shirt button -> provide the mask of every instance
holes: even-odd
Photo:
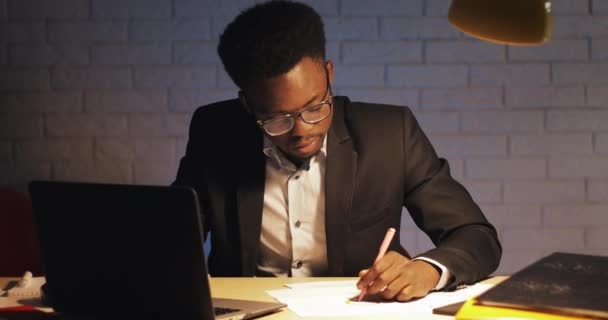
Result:
[[[299,228],[301,226],[301,222],[299,221],[300,220],[296,221],[294,225],[295,225],[296,228]]]
[[[298,175],[297,175],[293,177],[295,178],[293,179],[298,180],[300,176]]]
[[[303,264],[302,261],[297,261],[294,266],[294,268],[298,269],[302,267]]]

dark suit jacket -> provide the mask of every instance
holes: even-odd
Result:
[[[439,261],[452,272],[454,279],[447,288],[452,288],[461,283],[474,282],[488,275],[497,268],[501,254],[501,248],[494,228],[486,219],[465,189],[450,176],[448,163],[438,157],[408,108],[355,102],[351,102],[345,97],[336,97],[332,124],[328,133],[325,185],[326,206],[325,217],[327,246],[328,276],[357,276],[358,272],[372,264],[387,229],[393,227],[399,230],[402,206],[407,208],[416,223],[438,247],[421,255]],[[181,161],[175,184],[191,186],[198,192],[202,207],[205,231],[211,231],[212,249],[208,260],[210,273],[217,276],[251,276],[255,274],[262,216],[265,173],[265,157],[263,153],[263,136],[252,117],[244,111],[238,100],[229,100],[201,107],[195,113],[192,120],[186,154]],[[390,248],[405,254],[397,234]]]

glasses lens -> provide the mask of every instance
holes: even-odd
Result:
[[[264,124],[263,128],[269,135],[274,136],[283,134],[291,130],[293,126],[294,122],[293,117],[282,117],[273,120]]]
[[[303,111],[301,114],[302,119],[309,123],[315,123],[320,121],[326,118],[330,115],[331,111],[331,103],[323,103],[318,105],[317,105]]]

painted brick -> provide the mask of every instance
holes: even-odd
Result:
[[[12,143],[4,141],[0,141],[0,164],[1,164],[5,165],[11,162],[13,158],[13,147]]]
[[[223,67],[219,67],[218,74],[218,78],[217,80],[218,84],[218,88],[223,89],[232,89],[236,92],[238,88],[231,78],[229,76]],[[336,76],[336,72],[334,72],[335,77]]]
[[[603,157],[596,156],[592,157],[562,157],[549,159],[549,178],[581,178],[585,177],[590,178],[608,178],[608,157]]]
[[[419,252],[423,253],[432,249],[436,247],[435,246],[427,235],[422,232],[417,232],[416,235],[416,250]]]
[[[47,69],[21,68],[14,68],[12,69],[0,70],[0,91],[29,91],[48,90],[50,86],[49,73]]]
[[[191,116],[190,114],[135,114],[130,116],[129,122],[130,126],[130,135],[136,137],[187,137]]]
[[[86,44],[100,42],[123,41],[127,41],[127,23],[122,21],[116,21],[94,22],[90,21],[78,22],[67,22],[51,21],[48,25],[48,35],[50,44],[60,44],[73,45],[76,43]]]
[[[331,17],[324,19],[324,23],[325,31],[327,39],[332,40],[346,40],[350,39],[357,40],[363,40],[378,39],[378,22],[376,18],[343,17]]]
[[[165,18],[171,17],[172,13],[172,4],[171,0],[92,0],[92,15],[94,19],[117,19],[140,18],[150,19]]]
[[[59,162],[68,161],[90,161],[93,156],[93,148],[92,139],[55,139],[37,140],[25,140],[16,142],[16,151],[15,156],[17,160],[23,163],[30,163],[36,161],[55,161]]]
[[[420,16],[423,12],[423,5],[422,0],[377,0],[371,5],[369,1],[363,0],[343,0],[341,8],[341,14],[345,15],[360,16],[373,16],[377,15],[382,16]]]
[[[596,228],[592,228],[587,230],[585,236],[585,243],[587,248],[594,249],[608,249],[608,227],[598,227]]]
[[[179,19],[175,20],[136,21],[131,22],[129,39],[137,41],[164,41],[187,40],[208,40],[210,37],[210,21],[207,19]]]
[[[487,135],[481,136],[471,136],[455,135],[445,136],[435,135],[430,138],[439,155],[443,157],[458,157],[476,155],[506,155],[506,137],[502,136],[491,136]]]
[[[462,159],[454,158],[451,158],[447,159],[449,166],[451,176],[455,179],[459,181],[465,180],[464,179],[464,165],[465,161]],[[432,140],[431,143],[433,142]]]
[[[122,162],[130,161],[135,159],[135,143],[132,141],[125,138],[101,138],[96,140],[94,153],[94,157],[96,161],[112,162],[113,161],[124,161]]]
[[[335,65],[334,72],[334,81],[333,85],[336,87],[381,87],[384,83],[384,66],[357,66]]]
[[[44,163],[16,163],[13,165],[4,167],[0,165],[0,184],[4,179],[8,187],[17,191],[27,193],[27,185],[32,180],[49,180],[51,177],[51,168],[50,164]]]
[[[97,45],[92,48],[92,60],[94,64],[109,65],[125,65],[144,64],[148,65],[153,64],[170,64],[172,60],[172,51],[171,46],[167,43],[162,44],[131,44],[109,45]]]
[[[603,64],[595,63],[582,64],[572,63],[566,64],[557,64],[553,65],[553,82],[556,84],[578,85],[583,84],[608,84],[608,77],[605,76],[608,72],[608,63]]]
[[[171,111],[182,112],[192,112],[197,108],[214,102],[237,98],[238,96],[236,90],[218,90],[214,89],[210,90],[200,90],[178,89],[170,89],[169,102],[169,108]]]
[[[14,22],[0,22],[0,42],[19,43],[42,43],[46,42],[46,26],[44,22],[38,21],[18,22]]]
[[[517,249],[503,248],[502,256],[499,267],[493,274],[496,275],[511,275],[527,266],[545,256],[546,254],[543,250],[539,249],[532,250],[526,249]]]
[[[47,135],[51,137],[105,137],[128,136],[127,118],[123,115],[49,115],[46,119],[46,123]]]
[[[496,227],[522,227],[541,226],[541,206],[537,205],[482,205],[481,207],[482,211],[488,220]]]
[[[511,135],[510,151],[514,154],[525,155],[565,155],[569,154],[588,155],[592,154],[592,136],[589,134],[546,134],[542,135]]]
[[[588,182],[587,193],[587,200],[594,202],[598,202],[607,203],[608,201],[608,181],[595,180],[591,180]]]
[[[413,17],[401,18],[393,18],[389,17],[380,19],[380,38],[390,40],[413,39],[423,39],[427,40],[436,39],[458,39],[460,33],[450,26],[448,21],[444,17],[438,18],[434,17],[428,18],[417,18]]]
[[[175,179],[177,171],[177,165],[171,165],[150,163],[146,161],[139,161],[134,163],[134,181],[136,184],[157,185],[167,185],[173,182]]]
[[[414,109],[418,108],[419,104],[418,99],[418,90],[414,89],[387,89],[383,88],[377,89],[372,89],[359,88],[355,89],[338,89],[334,90],[337,95],[344,95],[349,97],[353,101],[361,101],[375,103],[389,104],[403,106],[408,106]]]
[[[596,111],[586,110],[584,111],[551,111],[547,112],[547,127],[549,130],[560,131],[577,131],[584,132],[608,130],[608,111]]]
[[[453,133],[458,132],[459,128],[459,114],[456,112],[416,112],[415,114],[416,118],[424,132],[431,133]]]
[[[61,112],[78,112],[82,110],[82,94],[79,92],[68,92],[55,92],[33,93],[16,93],[0,94],[0,103],[3,112],[14,113],[33,113],[44,112],[48,113]]]
[[[422,42],[389,41],[357,42],[348,41],[342,44],[342,61],[345,63],[360,63],[371,64],[394,63],[422,63]]]
[[[551,13],[555,15],[582,14],[586,14],[590,13],[589,3],[585,1],[573,0],[551,0]]]
[[[321,15],[323,16],[330,15],[328,16],[334,15],[338,15],[339,11],[339,0],[306,0],[304,1],[300,1],[310,6]]]
[[[254,0],[236,0],[226,1],[204,0],[174,0],[175,10],[175,15],[178,17],[205,17],[221,15],[225,15],[234,17],[241,11],[256,4]]]
[[[38,115],[32,115],[28,116],[22,115],[0,115],[0,138],[25,138],[38,137],[42,136],[43,130],[43,124],[42,117]]]
[[[460,181],[465,187],[468,192],[469,192],[476,203],[481,204],[496,204],[502,202],[502,190],[500,182],[486,181],[466,181]]]
[[[499,88],[459,88],[455,89],[426,89],[422,91],[422,107],[432,109],[475,109],[498,108],[502,107],[502,90]]]
[[[512,46],[508,47],[508,55],[510,61],[586,61],[588,58],[589,48],[587,39],[566,40],[553,39],[546,44],[541,46],[532,46],[528,47],[518,46]]]
[[[188,138],[177,138],[176,145],[176,150],[177,148],[176,155],[176,159],[180,159],[185,155],[188,141]]]
[[[548,64],[511,64],[509,65],[475,65],[471,66],[471,84],[474,85],[492,86],[503,85],[523,86],[538,85],[544,85],[549,84],[550,69]]]
[[[466,177],[470,179],[502,179],[506,180],[525,179],[537,179],[541,180],[547,178],[547,165],[545,159],[533,158],[511,158],[507,159],[466,159],[465,163]]]
[[[94,163],[88,162],[65,162],[54,164],[54,172],[56,180],[62,180],[88,182],[109,183],[132,183],[132,168],[130,163],[122,163],[114,161],[115,162],[98,162]]]
[[[129,67],[101,67],[79,68],[54,68],[51,75],[52,86],[57,89],[126,89],[132,87],[132,73]]]
[[[174,63],[181,65],[197,65],[216,64],[220,64],[221,62],[217,53],[217,42],[184,42],[180,43],[175,43],[173,48],[174,50],[174,57],[173,59]]]
[[[50,1],[28,0],[18,0],[16,1],[11,1],[9,7],[9,16],[13,19],[42,19],[46,18],[57,19],[80,18],[89,18],[89,0],[56,0]]]
[[[599,153],[604,154],[608,153],[608,134],[598,134],[595,139],[595,144],[594,148],[595,152]]]
[[[505,88],[506,105],[509,107],[520,108],[535,108],[558,107],[575,107],[585,105],[585,88],[582,86],[573,86],[571,87],[509,87]]]
[[[608,20],[601,16],[579,15],[555,15],[553,18],[553,23],[552,38],[557,39],[578,37],[576,38],[591,37],[602,37],[608,35]]]
[[[137,67],[135,73],[135,86],[138,88],[150,88],[154,89],[161,88],[205,88],[214,87],[216,82],[216,66],[206,67],[198,67],[160,66],[158,67]]]
[[[467,67],[463,65],[447,65],[441,66],[426,65],[422,66],[389,66],[387,72],[388,85],[393,86],[413,86],[425,88],[428,87],[455,87],[467,85]]]
[[[502,244],[505,248],[522,249],[560,249],[562,250],[583,248],[585,244],[584,241],[584,230],[581,228],[561,228],[529,229],[515,229],[505,230],[503,234]]]
[[[587,86],[587,106],[604,108],[608,107],[608,86]]]
[[[506,61],[506,51],[505,46],[501,46],[481,41],[459,40],[461,41],[430,41],[426,42],[425,53],[426,61],[436,63],[461,63],[465,62],[469,63],[502,62]]]
[[[419,254],[418,249],[417,251],[416,244],[417,232],[419,232],[416,227],[407,227],[402,224],[399,230],[400,243],[408,252],[412,256]],[[408,217],[410,216],[406,214],[402,219],[402,222],[406,215]]]
[[[0,0],[0,19],[6,19],[7,17],[7,0]]]
[[[85,95],[85,111],[90,112],[160,112],[168,109],[168,100],[166,91],[144,90],[133,91],[131,90],[106,90],[102,91],[88,91]]]
[[[592,60],[603,61],[604,61],[608,60],[608,39],[592,39],[591,42],[591,54]]]
[[[89,55],[89,51],[87,47],[56,46],[40,45],[15,45],[10,47],[10,63],[15,66],[42,65],[46,65],[50,66],[55,65],[82,65],[89,64],[90,60]]]
[[[461,120],[462,132],[487,133],[505,133],[528,132],[539,132],[543,130],[544,124],[544,113],[541,111],[478,111],[474,112],[462,112]]]
[[[449,11],[450,3],[450,2],[443,0],[426,0],[425,3],[425,15],[428,16],[432,16],[447,17]]]
[[[547,226],[561,226],[566,227],[571,226],[576,227],[591,226],[601,226],[608,227],[608,205],[592,205],[586,204],[584,205],[553,205],[545,206],[543,210],[543,224]]]
[[[522,204],[542,204],[561,203],[582,202],[585,198],[585,185],[582,180],[564,181],[554,181],[548,180],[546,181],[514,181],[510,182],[508,181],[504,183],[504,201],[509,204],[513,203]]]
[[[150,138],[146,139],[141,139],[135,140],[135,160],[141,162],[161,164],[174,164],[176,161],[175,153],[176,149],[175,139],[161,138]]]
[[[592,0],[593,15],[594,14],[608,14],[608,4],[606,1],[602,0]]]
[[[326,49],[325,47],[326,53],[326,58],[327,60],[331,60],[335,63],[339,62],[341,59],[340,51],[341,41],[326,41]]]

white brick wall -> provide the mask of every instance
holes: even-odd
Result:
[[[448,0],[306,0],[323,15],[328,40],[327,53],[336,64],[335,91],[356,100],[411,106],[440,156],[448,158],[454,176],[465,185],[498,229],[505,251],[498,273],[511,273],[552,250],[608,254],[608,0],[553,0],[554,24],[553,40],[541,47],[513,47],[482,42],[457,32],[447,24]],[[225,25],[240,11],[258,0],[0,0],[0,185],[23,189],[31,179],[56,179],[151,184],[166,184],[173,181],[179,159],[185,150],[190,117],[197,106],[238,96],[236,88],[224,71],[216,53],[217,40]],[[427,237],[419,232],[409,218],[404,220],[402,242],[414,255],[433,246]]]

